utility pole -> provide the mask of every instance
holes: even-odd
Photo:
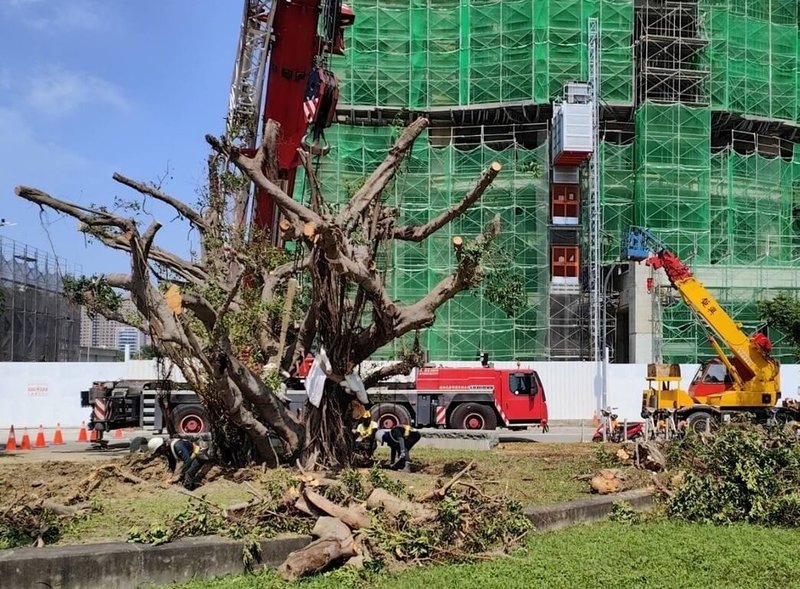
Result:
[[[600,39],[599,22],[597,18],[589,18],[588,23],[588,61],[589,95],[592,108],[592,155],[589,165],[590,176],[589,181],[589,208],[590,212],[589,227],[589,278],[591,334],[594,361],[598,364],[600,374],[598,390],[598,402],[601,409],[607,405],[606,392],[604,387],[606,363],[605,336],[603,332],[604,318],[604,311],[602,287],[601,233],[602,229],[599,188],[600,184],[599,175],[600,170],[599,153],[600,95]]]

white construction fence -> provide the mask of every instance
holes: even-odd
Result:
[[[63,427],[77,427],[89,418],[89,409],[80,407],[80,391],[88,389],[93,381],[128,379],[154,379],[160,377],[155,361],[130,361],[125,362],[69,363],[0,363],[0,431],[12,425],[18,428],[43,426],[52,428],[58,423]],[[519,364],[523,368],[536,368],[544,385],[551,421],[589,420],[599,405],[598,396],[602,389],[601,366],[591,362],[538,362]],[[639,420],[642,392],[645,386],[646,364],[609,364],[607,376],[607,404],[615,408],[621,419]],[[781,370],[783,397],[797,398],[800,384],[800,365],[783,365]],[[683,387],[687,388],[697,369],[697,365],[682,365]],[[513,368],[518,364],[509,362],[498,362],[493,365],[498,368]],[[451,362],[448,366],[480,366],[473,362]],[[178,369],[170,372],[172,380],[183,381]]]

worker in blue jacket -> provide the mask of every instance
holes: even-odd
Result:
[[[418,443],[421,438],[420,432],[408,425],[401,425],[388,429],[378,429],[375,434],[377,444],[389,446],[391,453],[390,468],[410,472],[410,450]]]

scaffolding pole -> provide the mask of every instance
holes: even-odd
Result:
[[[599,193],[599,178],[600,164],[599,159],[600,85],[599,77],[600,67],[600,47],[599,22],[597,18],[589,18],[588,23],[588,64],[590,100],[592,105],[592,119],[593,151],[589,166],[590,171],[589,186],[590,217],[589,228],[589,241],[590,245],[589,262],[590,323],[593,359],[598,364],[597,397],[599,408],[606,407],[605,377],[607,357],[605,350],[605,337],[603,333],[603,316],[605,309],[602,299],[601,270],[601,238],[602,224]]]

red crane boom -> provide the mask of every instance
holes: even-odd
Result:
[[[338,86],[334,74],[327,69],[327,57],[332,53],[343,54],[343,28],[354,24],[354,13],[339,0],[245,0],[242,28],[231,90],[227,130],[228,138],[242,140],[244,149],[255,149],[267,119],[280,123],[282,133],[277,150],[279,178],[285,191],[291,195],[299,161],[297,150],[303,144],[309,125],[312,125],[312,152],[321,153],[316,147],[324,129],[333,121],[338,97]],[[255,191],[251,223],[256,229],[272,231],[272,240],[276,242],[277,213],[273,202],[264,192]],[[242,136],[241,128],[253,130]]]

